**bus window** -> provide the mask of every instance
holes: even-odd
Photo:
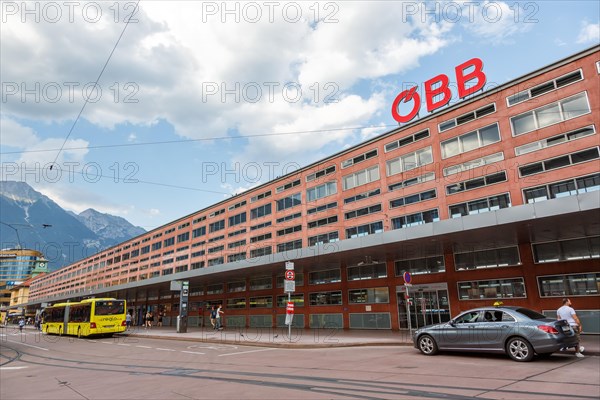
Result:
[[[95,315],[117,315],[125,313],[124,306],[124,301],[97,301],[95,307]]]

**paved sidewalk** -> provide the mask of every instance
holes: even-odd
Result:
[[[329,329],[292,329],[291,340],[287,328],[231,328],[220,331],[215,331],[209,328],[188,327],[187,333],[177,333],[175,327],[154,327],[147,329],[135,326],[124,334],[132,338],[138,337],[194,341],[213,343],[260,346],[296,348],[316,348],[362,346],[413,346],[412,339],[408,332],[403,331],[375,330],[346,330],[333,328]],[[600,355],[600,335],[582,335],[581,342],[585,348],[584,355]]]

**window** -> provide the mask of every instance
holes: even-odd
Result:
[[[427,191],[410,195],[402,198],[396,199],[390,201],[390,208],[394,208],[403,206],[427,200],[437,198],[436,189],[432,189]]]
[[[333,194],[337,193],[337,183],[334,181],[333,181],[308,189],[307,190],[307,201],[310,202],[326,197]]]
[[[399,217],[391,218],[392,225],[392,229],[398,229],[439,221],[439,216],[438,209],[434,209],[425,211]]]
[[[241,207],[245,205],[246,205],[246,200],[239,202],[228,207],[228,211],[229,209],[230,211]]]
[[[171,246],[175,244],[175,239],[174,237],[170,237],[172,238],[165,239],[163,245],[164,243],[164,247],[166,247]]]
[[[266,247],[250,250],[250,257],[253,258],[272,254],[272,249],[271,245]]]
[[[580,69],[550,81],[537,85],[530,89],[522,91],[506,98],[507,104],[510,107],[533,98],[565,86],[583,79],[583,75]]]
[[[272,277],[270,276],[267,276],[263,277],[259,277],[251,278],[250,281],[250,290],[260,290],[271,289],[272,287]]]
[[[246,245],[246,241],[244,238],[243,240],[235,241],[237,242],[232,242],[228,244],[228,248],[230,249],[238,247],[245,246]]]
[[[279,200],[277,200],[277,211],[280,211],[288,209],[297,206],[301,204],[301,193],[297,193]]]
[[[251,197],[250,202],[255,202],[271,196],[271,191],[268,191],[261,194]]]
[[[293,219],[299,218],[302,216],[301,211],[300,213],[296,213],[285,216],[277,219],[276,222],[279,223],[285,222],[289,221]],[[271,224],[270,222],[269,225]]]
[[[571,119],[590,112],[590,108],[586,93],[583,92],[573,96],[510,118],[513,132],[513,136],[516,136],[549,126],[559,122]]]
[[[224,264],[224,257],[217,257],[219,258],[210,259],[208,260],[208,264],[209,268],[211,266],[217,265]]]
[[[239,230],[233,231],[228,233],[228,237],[232,237],[243,234],[247,232],[246,228],[244,228]]]
[[[579,260],[584,259],[593,259],[600,258],[600,236],[593,236],[582,238],[542,243],[536,243],[532,244],[535,263],[542,263]]]
[[[252,308],[273,308],[273,297],[271,296],[265,296],[261,297],[250,297],[249,302],[249,307]]]
[[[487,268],[505,267],[508,266],[520,265],[518,246],[513,247],[498,248],[482,250],[477,250],[466,252],[456,252],[454,255],[456,271],[462,271]]]
[[[448,195],[478,188],[497,183],[506,181],[506,171],[502,171],[497,173],[488,175],[482,177],[460,182],[450,185],[446,186],[446,191]]]
[[[297,239],[299,240],[289,241],[291,242],[282,243],[277,245],[277,252],[281,252],[299,249],[303,248],[302,247],[302,239]]]
[[[572,179],[528,189],[523,190],[525,200],[527,203],[531,203],[548,200],[549,199],[576,195],[576,194],[600,190],[600,174],[596,174],[573,179]]]
[[[351,219],[371,214],[376,213],[382,212],[382,208],[381,204],[377,204],[375,205],[374,205],[355,210],[348,212],[345,213],[345,219]]]
[[[192,238],[194,238],[205,235],[206,233],[206,226],[202,226],[204,227],[195,228],[197,229],[192,230]]]
[[[389,289],[386,287],[380,287],[376,288],[362,289],[348,290],[349,304],[385,304],[389,303]]]
[[[229,309],[241,309],[246,308],[246,299],[244,298],[234,298],[230,299],[227,299],[226,307]]]
[[[246,222],[246,212],[245,212],[229,217],[228,221],[229,223],[229,227],[230,227],[241,224]]]
[[[341,282],[341,274],[340,269],[329,269],[331,270],[315,271],[309,273],[309,284],[312,285],[335,283]]]
[[[245,281],[237,281],[235,282],[231,282],[227,284],[227,290],[229,293],[238,292],[244,292],[246,289],[246,285]]]
[[[563,167],[593,160],[600,158],[600,154],[597,147],[596,147],[550,159],[526,165],[518,168],[521,177],[527,176]]]
[[[290,299],[290,301],[295,304],[293,305],[296,307],[303,307],[304,305],[304,294],[300,293],[301,294],[291,294]],[[278,296],[277,297],[277,307],[278,307],[282,308],[287,306],[288,300],[288,296],[286,295],[280,295]]]
[[[296,273],[295,276],[295,282],[296,286],[303,286],[304,284],[304,274],[302,273]],[[276,277],[276,287],[279,288],[283,288],[284,286],[284,275],[279,275],[277,276]]]
[[[394,150],[430,136],[429,130],[425,128],[425,130],[403,138],[396,140],[385,145],[384,148],[385,152],[388,152]]]
[[[253,237],[251,237],[250,242],[253,243],[270,239],[272,238],[272,234],[270,233],[265,233],[267,234],[260,235]]]
[[[362,193],[351,197],[347,198],[344,199],[344,204],[347,204],[365,199],[381,194],[381,189],[376,189],[371,191]]]
[[[545,148],[564,143],[595,134],[595,127],[593,125],[579,129],[545,139],[523,145],[515,148],[515,153],[517,156],[525,154]]]
[[[337,206],[337,202],[333,202],[331,203],[325,204],[320,206],[308,209],[307,210],[307,215],[309,215],[320,212],[325,211],[332,208],[336,208]]]
[[[223,285],[221,284],[215,284],[211,285],[208,285],[206,288],[206,293],[207,295],[216,294],[222,294],[223,292]]]
[[[209,215],[210,218],[217,216],[224,213],[225,211],[225,209],[220,209],[222,210],[218,210],[214,212],[213,212],[210,214]]]
[[[559,297],[582,296],[598,296],[600,287],[600,273],[588,273],[550,276],[544,276],[538,277],[538,285],[540,292],[540,297]]]
[[[293,181],[281,186],[277,187],[276,189],[276,193],[279,193],[294,187],[300,185],[300,179]]]
[[[457,218],[468,215],[476,214],[511,207],[509,193],[481,199],[474,200],[464,203],[457,204],[449,206],[449,210],[451,218]]]
[[[246,258],[246,252],[239,252],[241,253],[236,253],[229,255],[228,256],[228,262],[235,262],[243,260],[247,259]]]
[[[190,233],[188,232],[187,232],[177,235],[177,243],[184,242],[184,241],[188,241],[190,237]]]
[[[435,174],[432,172],[415,177],[409,178],[403,181],[399,182],[393,184],[388,186],[389,191],[392,191],[418,184],[433,180],[435,179]]]
[[[365,161],[378,155],[378,149],[374,149],[367,152],[346,160],[341,162],[341,168],[343,169],[361,162]]]
[[[225,229],[225,220],[221,220],[209,224],[209,233],[212,233],[220,230]]]
[[[395,276],[402,276],[404,272],[409,272],[414,275],[445,272],[445,263],[443,255],[435,255],[426,257],[400,260],[395,261]]]
[[[456,118],[449,120],[443,122],[438,125],[438,130],[440,133],[471,121],[478,119],[495,112],[496,111],[495,104],[496,103],[492,103],[476,110],[462,115]]]
[[[346,239],[354,238],[371,234],[380,233],[384,232],[383,225],[383,221],[374,222],[374,223],[353,227],[346,229]]]
[[[500,135],[498,123],[493,124],[465,134],[441,142],[442,158],[447,158],[489,145],[500,141]]]
[[[342,305],[342,291],[331,291],[329,292],[318,292],[309,294],[309,302],[310,306],[335,305]]]
[[[225,236],[224,235],[221,235],[213,237],[208,240],[208,243],[212,243],[224,239]]]
[[[273,222],[269,221],[267,222],[266,222],[252,226],[250,228],[251,232],[252,231],[260,229],[271,226]]]
[[[485,299],[508,298],[525,298],[526,296],[525,286],[523,278],[511,278],[507,279],[489,280],[459,282],[457,283],[460,300],[474,300]]]
[[[336,166],[334,165],[323,169],[319,170],[314,173],[310,174],[306,176],[306,182],[310,182],[317,179],[330,174],[334,173],[336,170]]]
[[[446,176],[466,171],[482,166],[491,164],[500,161],[504,160],[504,156],[502,152],[500,152],[487,156],[483,157],[460,164],[451,166],[443,169],[443,175]]]
[[[272,213],[272,207],[271,203],[268,203],[253,209],[250,212],[250,218],[252,219],[256,219],[264,216],[269,215]]]
[[[328,233],[314,236],[308,238],[308,245],[311,246],[339,241],[339,235],[338,231]]]
[[[299,225],[295,226],[287,228],[280,230],[277,231],[277,236],[282,236],[290,234],[297,232],[300,232],[302,229],[302,225]]]
[[[331,217],[325,218],[309,222],[307,225],[309,229],[315,228],[331,224],[338,222],[338,218],[337,216],[333,216]]]
[[[387,268],[385,263],[379,263],[381,264],[365,265],[349,266],[347,269],[348,281],[365,280],[372,279],[387,278]]]
[[[380,179],[379,171],[379,167],[380,166],[376,165],[352,174],[347,175],[343,177],[343,190],[347,190],[372,182],[376,181]]]
[[[192,221],[192,224],[196,224],[205,220],[206,220],[206,216],[202,216],[202,217],[197,218]]]
[[[433,162],[432,150],[431,146],[426,148],[421,149],[411,153],[405,154],[399,157],[387,161],[386,166],[387,176],[390,176],[404,172],[429,164]]]

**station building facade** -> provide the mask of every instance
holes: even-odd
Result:
[[[112,296],[126,299],[139,318],[147,308],[164,315],[165,325],[179,312],[178,293],[169,291],[171,280],[189,280],[189,326],[205,324],[209,305],[224,304],[226,326],[269,328],[283,326],[287,296],[283,290],[285,262],[294,262],[296,288],[291,297],[295,305],[294,326],[306,328],[382,329],[402,330],[449,319],[460,311],[501,301],[506,305],[524,306],[554,315],[564,296],[571,297],[587,332],[600,332],[600,139],[597,131],[600,123],[600,47],[596,46],[407,124],[248,191],[218,203],[32,281],[29,300],[39,304],[93,296]],[[403,273],[412,273],[412,286],[406,288]]]

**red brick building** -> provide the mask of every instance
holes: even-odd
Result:
[[[553,314],[564,296],[570,296],[588,332],[600,332],[600,164],[598,127],[600,123],[600,47],[596,46],[414,121],[251,190],[194,213],[33,281],[30,290],[30,301],[39,303],[93,296],[125,297],[139,316],[148,308],[165,313],[167,325],[178,312],[179,300],[168,287],[171,280],[189,280],[189,325],[197,325],[210,304],[224,304],[226,326],[283,327],[287,297],[283,292],[284,262],[294,261],[296,280],[294,325],[308,328],[329,327],[383,329],[407,328],[407,304],[403,273],[411,272],[413,285],[409,290],[412,327],[445,320],[463,310],[500,301],[507,305],[521,305]]]

